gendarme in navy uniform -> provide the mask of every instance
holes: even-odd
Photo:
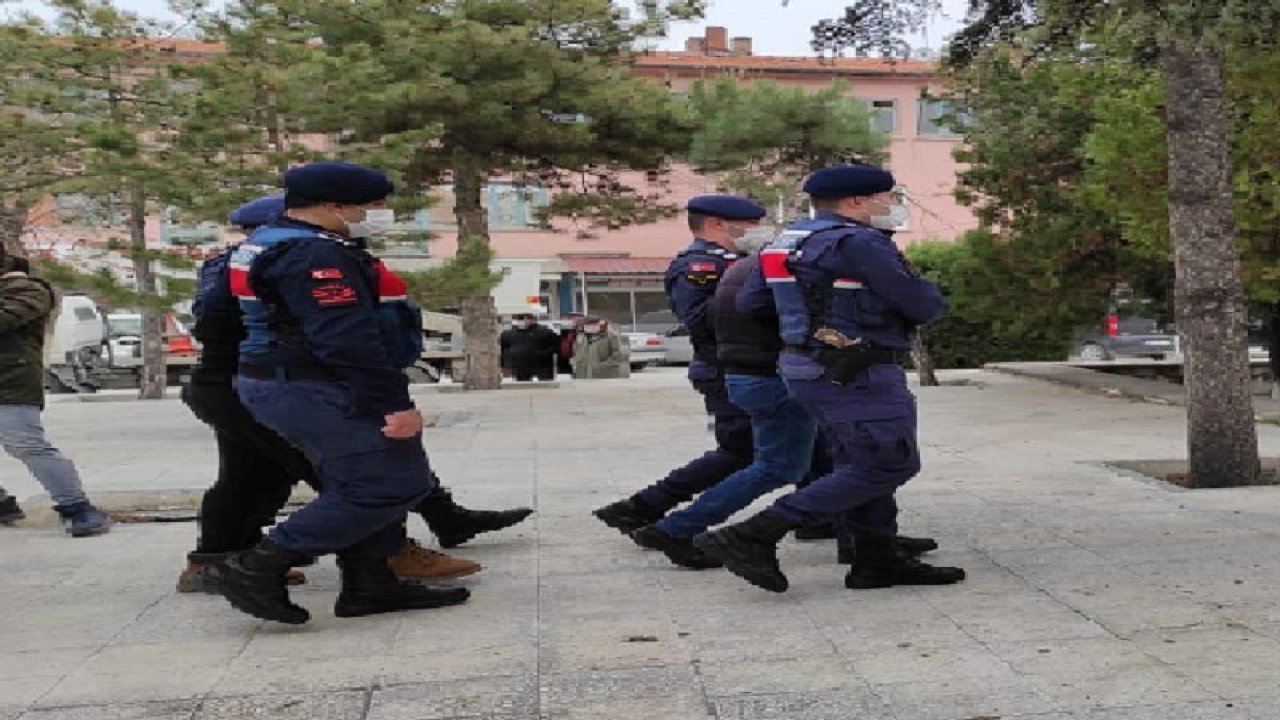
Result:
[[[729,401],[717,351],[715,325],[709,308],[721,278],[737,258],[735,242],[741,238],[767,214],[765,208],[746,198],[723,195],[693,197],[687,204],[689,226],[695,237],[692,243],[677,254],[665,274],[664,285],[673,313],[688,329],[695,356],[687,374],[695,389],[703,396],[706,412],[713,417],[717,447],[671,473],[667,477],[630,497],[594,511],[602,522],[627,534],[660,520],[668,511],[752,463],[753,455],[751,423],[748,415]]]
[[[816,419],[829,444],[834,470],[746,521],[698,536],[694,545],[725,564],[727,568],[755,585],[781,593],[789,585],[778,564],[775,546],[789,530],[821,521],[827,515],[836,514],[855,541],[857,555],[844,583],[851,589],[907,584],[950,584],[964,579],[963,570],[930,566],[898,552],[896,489],[919,473],[915,398],[908,389],[904,368],[916,328],[945,314],[946,304],[936,285],[918,276],[886,233],[901,225],[906,212],[896,193],[893,175],[872,165],[836,166],[815,172],[804,184],[816,210],[815,218],[794,223],[761,253],[761,270],[738,295],[738,308],[749,311],[769,303],[775,304],[784,347],[778,369],[790,392]]]
[[[207,571],[216,589],[238,609],[259,618],[298,624],[310,618],[306,610],[290,602],[284,579],[289,567],[319,555],[337,552],[343,585],[334,612],[343,617],[406,609],[436,607],[466,601],[466,589],[437,590],[398,580],[386,562],[404,543],[404,518],[436,485],[421,440],[422,419],[409,396],[403,368],[421,331],[391,332],[381,317],[381,266],[356,240],[384,230],[394,218],[385,204],[394,187],[382,172],[347,163],[320,163],[296,167],[285,174],[285,215],[254,231],[230,259],[230,288],[240,301],[247,335],[239,350],[237,388],[241,400],[257,420],[303,451],[320,478],[320,497],[275,527],[266,539]]]

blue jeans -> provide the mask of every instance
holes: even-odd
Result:
[[[337,382],[285,381],[252,379],[239,377],[235,386],[242,401],[257,421],[273,430],[302,451],[320,476],[320,496],[273,529],[271,539],[288,549],[312,555],[335,553],[346,556],[385,557],[397,553],[404,539],[404,519],[436,486],[420,436],[403,440],[386,438],[381,432],[384,418],[356,415],[350,389]]]
[[[63,506],[86,502],[82,482],[74,463],[49,442],[41,422],[41,409],[34,405],[0,405],[0,443],[7,453],[24,464],[32,475],[46,490],[56,505]],[[8,495],[0,487],[0,500]]]
[[[806,410],[789,395],[784,381],[775,376],[730,375],[725,376],[729,399],[750,416],[755,452],[753,463],[726,478],[700,495],[693,504],[664,518],[655,527],[672,537],[690,538],[724,521],[764,494],[800,480],[807,471],[813,455],[816,423]]]

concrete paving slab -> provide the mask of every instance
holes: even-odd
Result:
[[[954,587],[847,591],[831,543],[784,542],[779,554],[793,587],[783,595],[758,591],[723,571],[688,572],[597,523],[589,510],[624,496],[705,450],[709,442],[700,403],[676,370],[660,370],[617,383],[567,383],[553,390],[419,396],[420,404],[441,419],[425,436],[433,463],[462,503],[476,508],[532,504],[539,512],[523,525],[449,552],[484,563],[486,571],[456,583],[473,589],[473,601],[457,608],[348,620],[331,616],[338,575],[329,559],[307,570],[311,582],[293,594],[315,617],[305,627],[282,627],[237,614],[219,597],[175,594],[173,584],[196,535],[193,524],[120,525],[106,537],[72,541],[52,526],[0,529],[0,720],[260,718],[572,720],[752,718],[798,720],[1155,720],[1275,720],[1280,705],[1280,487],[1190,492],[1151,483],[1107,467],[1108,460],[1185,456],[1181,408],[1137,403],[992,373],[947,373],[981,384],[920,389],[925,471],[901,493],[903,532],[936,537],[943,546],[927,559],[967,568],[970,580]],[[52,435],[79,464],[92,492],[174,492],[201,488],[215,475],[212,439],[178,402],[52,403],[45,419]],[[25,500],[41,493],[20,466],[0,457],[4,485]],[[1280,455],[1280,428],[1260,426],[1262,452]],[[410,532],[429,543],[430,535],[415,517]]]

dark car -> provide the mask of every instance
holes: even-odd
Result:
[[[1146,317],[1109,315],[1101,327],[1090,330],[1078,338],[1075,354],[1083,361],[1094,362],[1107,361],[1122,357],[1131,357],[1161,359],[1174,359],[1179,352],[1177,335],[1161,327],[1157,320]]]

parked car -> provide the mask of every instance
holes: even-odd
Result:
[[[106,315],[107,336],[102,345],[102,355],[113,368],[139,367],[142,363],[142,318],[141,313],[117,312]],[[164,319],[163,340],[167,364],[188,364],[195,361],[199,348],[187,326],[174,314],[165,314]]]
[[[674,330],[681,325],[680,321],[671,310],[659,310],[638,315],[634,324],[625,330],[632,332],[647,332],[662,336],[668,336],[670,332]]]
[[[666,334],[665,338],[667,351],[663,363],[669,365],[686,365],[692,362],[693,356],[690,334],[686,326],[678,325]]]
[[[628,342],[630,353],[629,357],[631,369],[637,371],[649,366],[659,364],[665,361],[667,354],[667,346],[666,339],[660,335],[647,332],[623,332],[622,335]]]
[[[1109,315],[1101,327],[1086,332],[1077,341],[1075,355],[1085,362],[1103,362],[1122,357],[1150,358],[1160,360],[1178,357],[1179,347],[1177,335],[1167,329],[1162,329],[1157,320],[1146,317]]]

